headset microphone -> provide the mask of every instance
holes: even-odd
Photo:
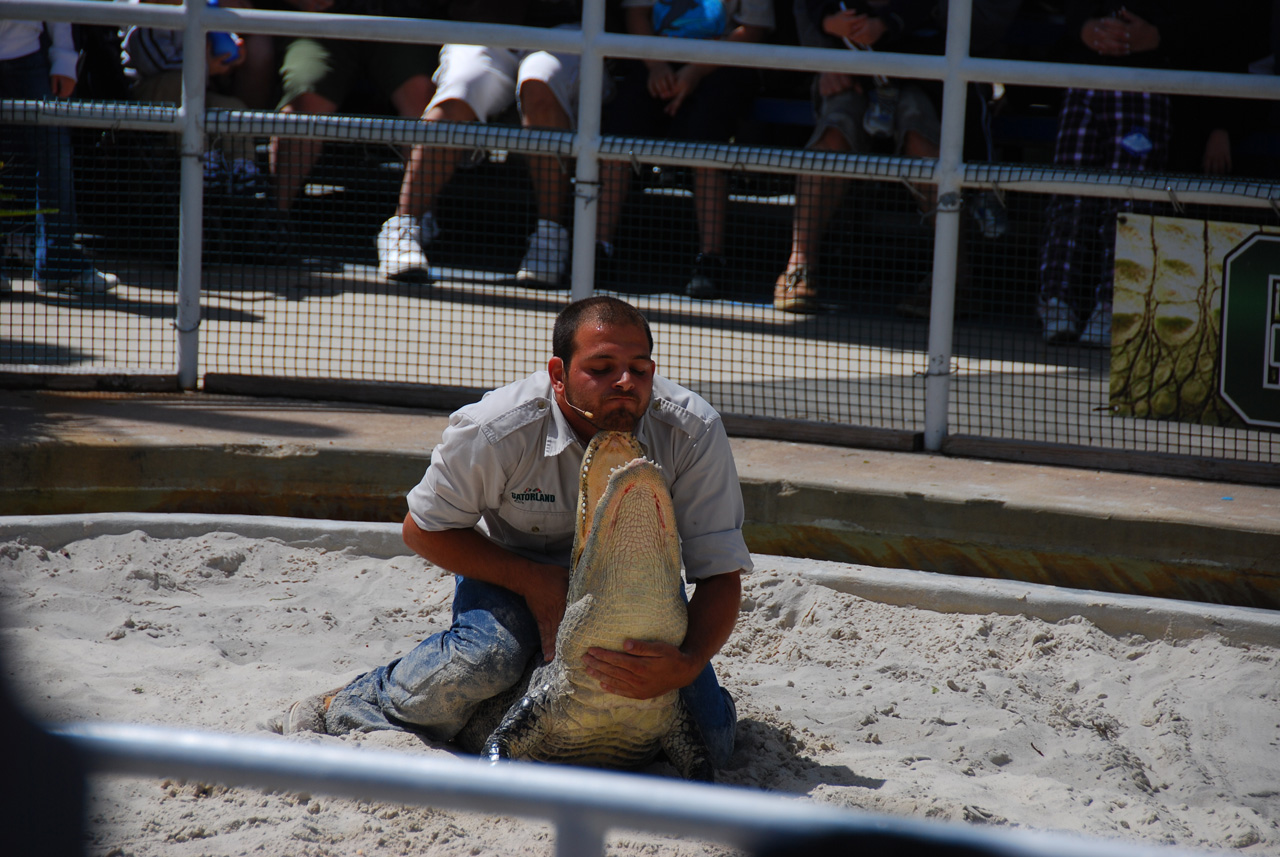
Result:
[[[592,412],[584,410],[572,404],[567,398],[563,399],[568,406],[579,413],[589,421],[595,418]]]

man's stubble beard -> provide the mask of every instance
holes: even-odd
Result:
[[[640,408],[638,413],[633,415],[625,411],[615,411],[608,413],[600,413],[601,409],[584,407],[576,401],[567,379],[564,384],[564,398],[577,413],[599,431],[621,431],[634,433],[645,408]],[[593,415],[589,418],[585,415],[584,411]],[[640,403],[646,407],[648,403]],[[637,397],[632,399],[638,402]]]

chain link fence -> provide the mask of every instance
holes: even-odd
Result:
[[[745,46],[622,37],[596,30],[600,16],[590,12],[582,34],[442,22],[340,17],[344,34],[430,43],[478,37],[582,51],[584,76],[593,75],[593,57],[611,57],[584,93],[608,90],[622,57],[652,54],[755,63],[760,91],[729,144],[689,143],[658,137],[595,136],[600,110],[581,106],[579,132],[523,129],[514,111],[487,123],[424,122],[398,116],[385,94],[360,86],[336,114],[306,115],[212,106],[196,126],[177,105],[140,104],[112,86],[109,62],[75,102],[0,101],[5,187],[15,212],[35,200],[35,151],[63,133],[73,154],[77,241],[95,268],[119,281],[109,293],[49,287],[33,278],[35,218],[11,213],[0,220],[6,290],[0,296],[0,378],[7,386],[194,388],[450,407],[545,365],[553,317],[571,298],[602,290],[635,302],[654,324],[659,371],[707,396],[737,433],[1260,481],[1280,475],[1280,437],[1265,416],[1251,424],[1200,387],[1224,371],[1218,304],[1183,307],[1173,316],[1148,300],[1129,325],[1167,332],[1140,341],[1117,334],[1103,348],[1046,341],[1040,316],[1042,247],[1054,193],[1121,202],[1119,273],[1147,239],[1157,266],[1195,269],[1202,294],[1221,295],[1225,247],[1209,240],[1170,251],[1170,224],[1237,223],[1236,240],[1278,231],[1272,137],[1257,137],[1258,156],[1239,165],[1257,178],[1216,179],[1184,173],[1090,173],[1052,167],[1056,105],[1067,77],[1093,74],[1042,63],[807,50],[785,44]],[[944,125],[939,159],[901,157],[888,139],[855,156],[805,149],[814,122],[808,87],[814,72],[834,68],[948,80],[941,107],[965,115],[956,132]],[[144,21],[255,33],[281,51],[291,32],[321,31],[313,16],[111,4],[18,2],[16,12],[91,21],[84,28],[109,54],[120,25]],[[391,279],[379,266],[378,236],[399,207],[413,147],[454,156],[458,166],[436,197],[427,268],[416,277]],[[817,243],[812,312],[776,310],[775,286],[788,266],[804,182],[835,199]],[[539,227],[539,185],[567,187],[563,221],[574,242],[564,279],[538,284],[519,275]],[[1104,270],[1111,230],[1095,225],[1080,240],[1069,300],[1082,325]],[[1199,84],[1150,72],[1170,92],[1234,90],[1251,98],[1280,97],[1274,82],[1210,74]],[[607,253],[595,249],[600,188],[611,181],[626,192]],[[705,181],[724,193],[721,209],[707,214]],[[706,254],[708,219],[718,219],[718,253]],[[1261,397],[1280,396],[1260,364]],[[1280,344],[1268,343],[1262,357],[1280,365]],[[280,187],[296,189],[282,205]]]

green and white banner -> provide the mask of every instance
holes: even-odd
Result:
[[[1118,217],[1111,353],[1110,404],[1114,415],[1239,427],[1280,429],[1280,227],[1127,214]]]

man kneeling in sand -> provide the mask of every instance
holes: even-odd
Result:
[[[630,639],[622,652],[591,648],[585,658],[588,671],[606,690],[628,698],[648,699],[676,689],[703,735],[714,766],[723,767],[732,753],[736,723],[735,703],[720,686],[710,662],[731,634],[739,612],[742,573],[753,566],[741,531],[745,509],[728,439],[719,415],[703,398],[655,373],[652,336],[646,319],[633,306],[612,297],[593,297],[570,304],[557,316],[547,370],[493,391],[453,414],[421,482],[410,492],[403,532],[406,544],[431,563],[456,575],[452,627],[426,639],[409,653],[334,690],[295,702],[284,715],[283,732],[345,733],[400,728],[446,743],[459,733],[479,704],[515,686],[538,651],[549,662],[565,609],[581,460],[589,440],[600,430],[631,431],[669,478],[686,579],[696,585],[688,606],[688,631],[681,646]]]

